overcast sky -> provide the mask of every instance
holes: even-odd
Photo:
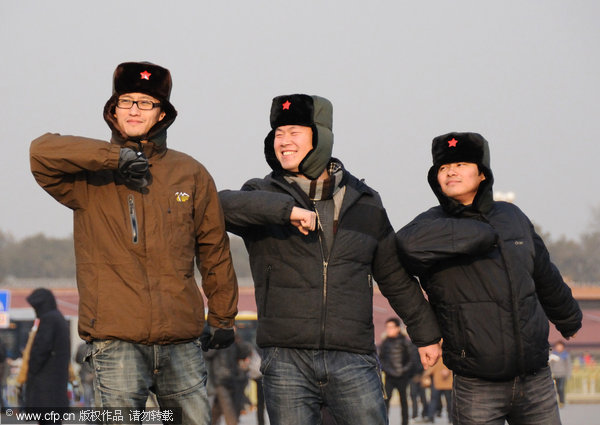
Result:
[[[595,0],[495,1],[232,1],[44,1],[4,0],[0,2],[0,109],[2,154],[0,158],[0,230],[19,239],[40,233],[63,238],[72,233],[72,213],[41,190],[30,174],[28,152],[30,141],[47,131],[108,140],[110,132],[102,117],[102,107],[111,94],[112,74],[117,64],[126,61],[152,61],[170,69],[174,82],[171,101],[180,115],[169,130],[168,147],[191,154],[209,169],[219,189],[238,188],[249,178],[266,175],[270,171],[263,156],[263,140],[268,131],[271,99],[276,95],[294,93],[316,94],[329,98],[334,106],[334,155],[342,160],[347,169],[380,192],[394,228],[399,228],[437,201],[426,182],[432,137],[451,131],[477,131],[489,140],[496,190],[516,193],[515,203],[552,237],[578,238],[591,220],[591,207],[600,205],[595,171],[600,155],[600,2]]]

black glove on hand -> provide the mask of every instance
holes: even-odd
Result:
[[[138,189],[146,187],[148,185],[148,181],[147,177],[149,173],[149,164],[147,159],[142,152],[136,152],[129,148],[121,148],[118,166],[119,174],[124,177],[125,181],[133,187]]]
[[[200,337],[201,345],[203,351],[207,351],[210,349],[221,349],[229,347],[233,343],[235,338],[235,334],[233,328],[215,328],[211,326],[207,326]]]

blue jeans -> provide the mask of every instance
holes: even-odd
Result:
[[[340,351],[291,349],[278,347],[264,349],[261,371],[263,375],[263,385],[267,409],[271,425],[309,425],[321,423],[320,407],[325,404],[338,425],[387,425],[388,421],[379,364],[375,354],[358,354]]]
[[[187,343],[164,345],[148,345],[136,344],[118,340],[93,341],[91,356],[92,363],[95,373],[95,396],[97,408],[111,409],[120,408],[143,409],[150,391],[155,393],[161,410],[181,409],[182,424],[210,425],[210,408],[206,388],[207,372],[199,340]]]
[[[455,375],[453,385],[453,425],[480,425],[484,424],[495,425],[504,425],[506,420],[508,424],[521,425],[561,425],[554,386],[549,366],[532,375],[528,375],[523,379],[518,377],[510,381],[496,382],[473,378],[469,378]]]

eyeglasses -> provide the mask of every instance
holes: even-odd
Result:
[[[117,100],[117,107],[123,109],[131,109],[135,103],[137,105],[138,109],[143,110],[151,110],[156,107],[158,107],[162,104],[158,102],[153,102],[149,100],[141,100],[135,101],[131,99],[123,98],[122,100],[121,98]]]

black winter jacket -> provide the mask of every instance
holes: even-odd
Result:
[[[54,295],[48,290],[44,288],[35,289],[27,298],[27,302],[33,307],[40,322],[31,347],[25,391],[25,405],[30,408],[57,407],[67,408],[69,404],[67,393],[68,377],[68,369],[70,358],[70,336],[68,324],[58,309]]]
[[[530,374],[547,365],[549,353],[549,318],[565,338],[571,336],[581,327],[582,313],[559,272],[550,260],[548,251],[525,214],[513,204],[493,201],[492,196],[493,177],[490,170],[482,166],[487,179],[481,184],[473,205],[469,206],[458,205],[442,193],[434,173],[430,171],[429,182],[441,204],[421,214],[396,234],[400,252],[407,270],[419,277],[438,318],[443,334],[443,359],[448,368],[459,375],[492,380],[508,380],[521,375]]]
[[[407,325],[412,340],[419,346],[431,345],[439,340],[440,332],[431,308],[424,298],[418,283],[405,272],[398,258],[393,231],[378,194],[344,170],[346,190],[340,214],[338,228],[329,258],[324,258],[319,232],[312,232],[306,237],[288,222],[293,206],[314,209],[306,195],[299,193],[279,174],[273,173],[262,179],[254,179],[247,182],[240,191],[223,191],[219,194],[225,215],[227,230],[242,236],[248,249],[255,290],[258,317],[257,344],[261,347],[288,347],[308,349],[328,349],[370,354],[375,351],[373,318],[373,282],[377,282],[382,293]]]
[[[412,343],[402,335],[397,337],[389,337],[383,340],[379,348],[379,356],[382,368],[386,375],[394,377],[401,377],[410,378],[411,368],[412,370],[411,357]]]

